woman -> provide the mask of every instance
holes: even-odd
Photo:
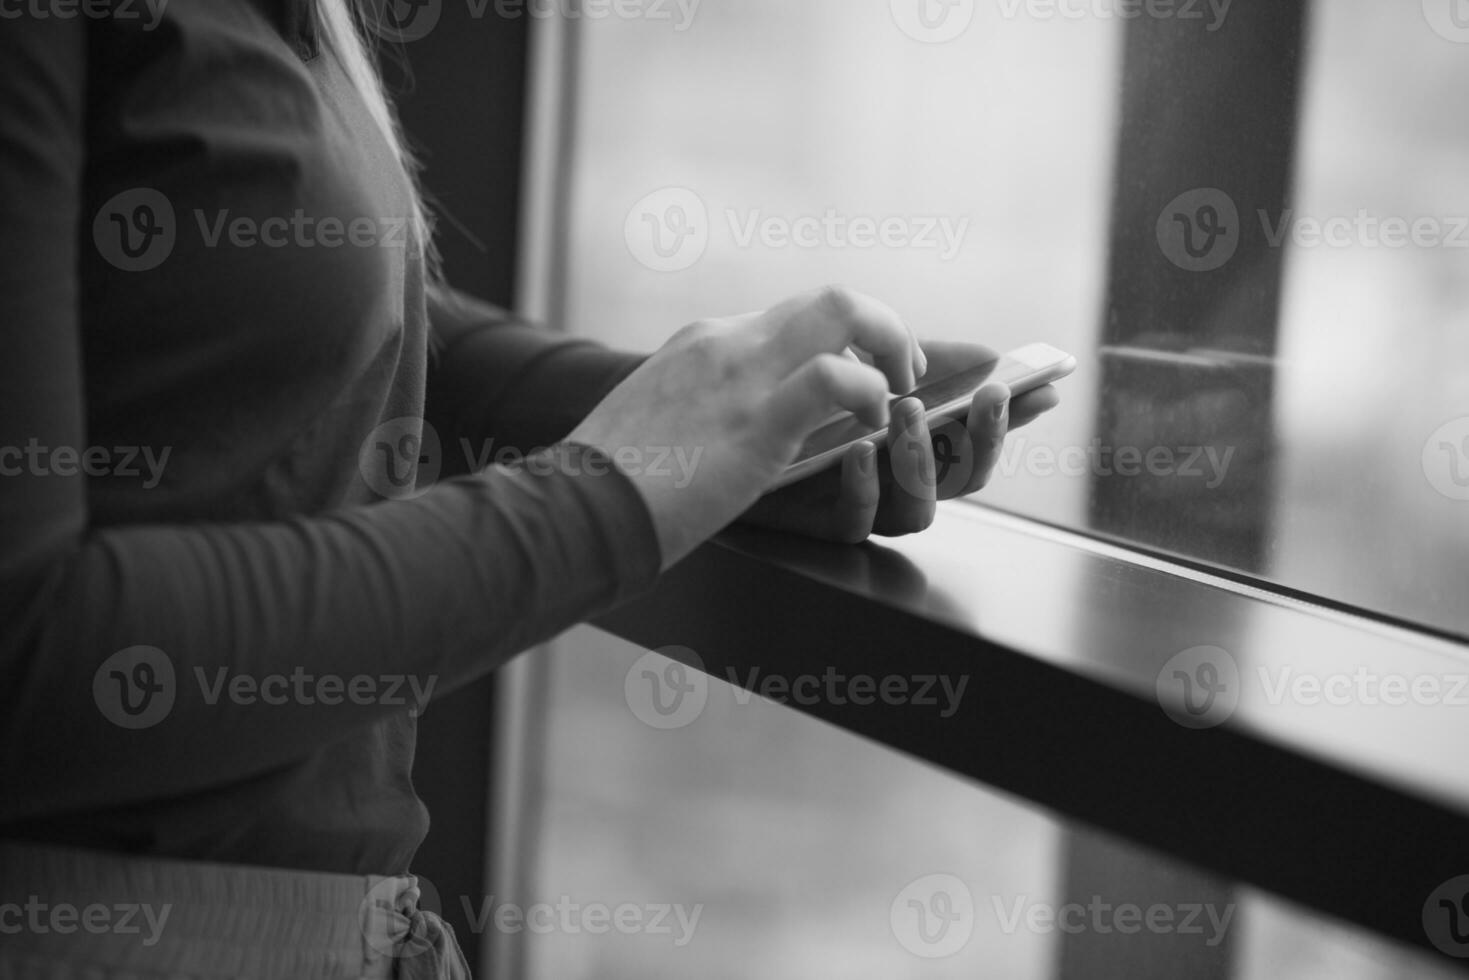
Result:
[[[894,408],[893,474],[879,476],[872,448],[854,449],[831,477],[760,499],[809,433],[836,409],[886,424],[889,392],[988,352],[958,345],[920,347],[890,308],[844,289],[821,290],[758,314],[693,324],[646,360],[532,330],[445,286],[430,271],[427,224],[392,115],[345,0],[220,0],[169,4],[155,21],[33,3],[0,24],[0,313],[10,354],[0,361],[0,577],[4,803],[0,803],[0,976],[144,975],[341,976],[462,975],[452,935],[417,904],[409,867],[428,820],[410,782],[416,709],[388,691],[446,694],[541,640],[639,591],[716,530],[741,517],[848,541],[920,530],[932,520],[931,484],[932,452],[915,402]],[[1008,392],[994,385],[978,394],[969,423],[977,461],[968,491],[983,484],[1009,423]],[[434,484],[437,445],[513,445],[529,456]],[[626,462],[671,449],[699,462],[690,475]],[[1017,424],[1055,403],[1044,390],[1016,401]]]

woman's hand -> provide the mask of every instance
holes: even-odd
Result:
[[[747,522],[853,544],[873,534],[895,536],[925,530],[933,521],[936,501],[970,494],[985,487],[999,458],[1007,432],[1024,425],[1059,404],[1054,387],[1044,386],[1011,401],[1007,386],[995,381],[982,387],[975,395],[965,425],[950,423],[931,434],[918,399],[905,398],[895,407],[885,452],[879,455],[869,443],[850,448],[841,465],[764,497],[743,518]],[[935,341],[922,344],[929,365],[927,377],[935,380],[995,358],[994,351],[979,345]]]
[[[909,328],[893,310],[873,299],[841,288],[828,288],[797,298],[764,313],[697,323],[681,331],[611,393],[568,438],[603,450],[627,473],[647,503],[658,537],[665,569],[750,508],[795,457],[806,437],[837,411],[851,411],[874,427],[889,424],[889,391],[909,392],[928,365]],[[645,465],[671,454],[693,464],[686,468]],[[860,483],[864,493],[876,483],[876,469]],[[863,353],[871,365],[846,356],[849,348]]]

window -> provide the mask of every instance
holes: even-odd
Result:
[[[1064,384],[1064,408],[1012,441],[995,484],[978,501],[1069,526],[1091,527],[1270,579],[1294,589],[1463,635],[1469,626],[1453,573],[1469,564],[1469,229],[1469,186],[1458,176],[1469,153],[1469,130],[1452,98],[1469,80],[1469,58],[1417,5],[1352,2],[1228,9],[1183,4],[1199,21],[1122,20],[1116,4],[976,3],[966,30],[948,43],[926,44],[901,30],[895,4],[707,2],[682,32],[678,22],[611,18],[581,24],[566,262],[568,327],[618,344],[649,349],[697,317],[758,308],[817,283],[843,281],[888,300],[925,336],[983,341],[1002,350],[1041,338],[1081,355],[1085,370]],[[1225,265],[1193,273],[1168,260],[1158,221],[1207,206],[1217,191],[1240,226],[1214,245]],[[1182,493],[1185,530],[1148,536],[1161,496]],[[1206,136],[1229,154],[1199,164],[1180,144]],[[1244,549],[1199,529],[1246,526],[1260,541]],[[1134,122],[1120,135],[1124,67],[1132,64]],[[1139,348],[1154,356],[1151,369],[1115,370]],[[1170,86],[1191,97],[1184,106],[1161,105]],[[1308,40],[1299,51],[1289,42],[1304,15]],[[1169,180],[1196,194],[1161,198]],[[1095,498],[1120,495],[1120,513]],[[1198,82],[1201,62],[1217,74]]]
[[[1124,4],[1011,1],[923,7],[951,19],[919,19],[920,0],[704,0],[690,21],[611,17],[575,23],[572,159],[564,204],[564,320],[571,330],[627,347],[652,348],[689,320],[761,307],[817,283],[843,281],[888,300],[929,337],[979,340],[1002,350],[1041,339],[1078,353],[1087,369],[1064,384],[1064,407],[1012,440],[997,481],[975,503],[1127,541],[1432,630],[1469,635],[1460,582],[1469,556],[1469,183],[1469,129],[1452,98],[1469,83],[1468,32],[1444,5],[1361,1],[1165,6],[1201,19],[1115,17]],[[1229,882],[1210,881],[1135,848],[1092,838],[1012,799],[953,779],[715,681],[702,716],[671,739],[630,712],[625,686],[647,654],[588,628],[564,639],[544,673],[545,814],[529,891],[641,903],[707,903],[710,916],[687,947],[650,934],[579,944],[524,942],[528,975],[870,976],[1069,976],[1065,937],[1003,926],[999,907],[980,919],[991,927],[950,960],[907,956],[889,925],[893,888],[939,867],[963,867],[1031,905],[1053,904],[1087,878],[1087,859],[1109,854],[1155,881],[1181,877],[1240,916],[1210,968],[1230,977],[1397,975],[1433,976],[1439,967]]]

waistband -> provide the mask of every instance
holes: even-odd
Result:
[[[468,972],[450,929],[434,912],[418,909],[419,888],[415,876],[360,876],[188,861],[0,840],[0,977],[9,974],[6,965],[24,967],[17,975],[47,976],[99,976],[288,978],[292,980],[389,980],[393,978],[467,980]]]

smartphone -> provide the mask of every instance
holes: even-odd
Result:
[[[1076,358],[1052,346],[1036,342],[969,369],[924,383],[910,394],[893,399],[893,405],[905,398],[916,397],[922,402],[931,428],[941,419],[966,419],[974,394],[990,380],[1002,381],[1011,388],[1012,398],[1073,374],[1077,366]],[[775,484],[777,488],[798,482],[838,464],[850,446],[863,441],[884,445],[888,435],[887,427],[875,428],[849,413],[844,413],[816,430],[807,440],[795,461],[784,471]]]

